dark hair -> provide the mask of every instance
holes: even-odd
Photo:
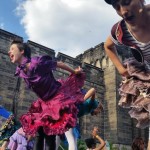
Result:
[[[14,44],[18,45],[17,46],[20,51],[24,50],[24,56],[28,58],[31,58],[31,50],[28,44],[23,42],[23,40],[19,38],[15,38],[11,43],[11,45]]]
[[[89,139],[85,139],[85,142],[88,148],[95,148],[96,147],[96,143],[95,139],[91,138],[87,138]]]
[[[132,145],[132,150],[144,150],[144,140],[142,138],[138,137],[134,139]]]

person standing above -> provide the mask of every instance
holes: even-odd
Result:
[[[112,27],[111,34],[107,39],[104,45],[105,50],[107,55],[112,61],[123,78],[119,92],[121,96],[119,103],[119,105],[125,108],[131,108],[129,113],[132,118],[136,118],[138,122],[136,126],[140,128],[150,127],[150,117],[149,111],[150,113],[150,5],[145,5],[145,0],[106,0],[104,1],[113,6],[119,16],[122,17],[122,20],[118,22]],[[124,45],[130,47],[133,57],[129,58],[125,63],[122,63],[119,58],[116,51],[115,45]],[[149,145],[150,143],[150,133],[149,135]]]

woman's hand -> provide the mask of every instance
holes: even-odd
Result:
[[[130,77],[130,76],[127,69],[126,68],[122,68],[118,70],[121,75],[127,78]]]
[[[98,133],[98,127],[94,127],[92,131],[92,135],[94,139],[97,135]]]
[[[27,135],[27,142],[28,142],[34,139],[34,137],[29,135]]]
[[[75,74],[81,74],[81,72],[83,72],[82,68],[80,68],[80,66],[74,70]]]

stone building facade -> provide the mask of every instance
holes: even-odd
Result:
[[[79,119],[79,123],[81,128],[82,138],[84,139],[90,136],[90,132],[94,125],[100,128],[102,137],[115,144],[117,144],[116,146],[126,145],[130,145],[134,137],[141,136],[147,139],[148,135],[147,129],[141,130],[135,128],[136,121],[130,118],[128,114],[128,110],[125,110],[119,107],[118,106],[119,97],[117,88],[118,89],[121,78],[114,66],[110,60],[105,54],[104,47],[103,48],[104,43],[101,43],[98,45],[83,52],[85,53],[79,55],[75,58],[66,55],[62,53],[58,53],[55,57],[55,51],[52,49],[39,44],[32,41],[28,41],[32,51],[32,56],[43,55],[50,55],[54,58],[58,60],[62,61],[74,68],[81,66],[86,73],[86,79],[84,88],[88,90],[89,88],[94,87],[97,92],[97,99],[104,104],[104,111],[97,116],[93,117],[89,115],[83,117]],[[15,68],[16,66],[10,62],[7,52],[10,44],[13,38],[17,36],[22,39],[21,37],[0,29],[0,104],[7,108],[9,110],[14,112],[16,117],[19,118],[21,114],[27,111],[32,101],[37,98],[35,94],[27,89],[22,79],[14,77]],[[68,72],[58,69],[54,72],[55,78],[65,78],[68,76]],[[125,47],[121,47],[123,48],[118,48],[118,53],[121,59],[123,60],[131,54],[126,54]],[[120,55],[123,51],[124,53]]]

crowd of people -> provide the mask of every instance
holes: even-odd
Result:
[[[81,88],[83,88],[86,75],[80,67],[74,69],[62,62],[55,60],[50,56],[41,56],[31,57],[31,50],[29,45],[20,39],[14,39],[11,44],[8,53],[11,62],[17,64],[15,75],[24,79],[26,86],[38,96],[38,99],[32,103],[28,111],[20,117],[20,124],[18,127],[15,122],[13,115],[2,107],[0,107],[1,115],[0,121],[4,123],[1,127],[1,135],[0,137],[3,142],[1,149],[19,150],[57,150],[60,143],[61,137],[66,137],[68,144],[68,150],[77,150],[77,138],[74,134],[78,118],[88,114],[96,115],[104,109],[101,103],[95,99],[95,89],[93,88],[86,92]],[[145,5],[143,0],[105,0],[106,3],[112,6],[117,13],[122,19],[112,26],[110,34],[105,42],[104,47],[106,53],[113,63],[122,77],[123,79],[119,88],[119,93],[121,98],[118,105],[124,108],[130,108],[129,115],[133,118],[137,119],[138,122],[136,126],[139,128],[144,128],[149,127],[150,131],[150,119],[149,115],[150,107],[150,18],[150,5]],[[102,150],[106,144],[105,142],[98,133],[98,128],[94,127],[92,131],[92,138],[87,139],[85,140],[88,150]],[[132,55],[132,57],[123,62],[119,59],[116,48],[116,45],[124,45],[130,48]],[[67,71],[71,74],[64,80],[60,79],[56,80],[52,72],[58,67]],[[133,140],[132,149],[134,150],[144,150],[144,142],[140,137]],[[150,149],[150,133],[149,135],[148,150]],[[97,146],[95,139],[99,141],[99,145]]]

